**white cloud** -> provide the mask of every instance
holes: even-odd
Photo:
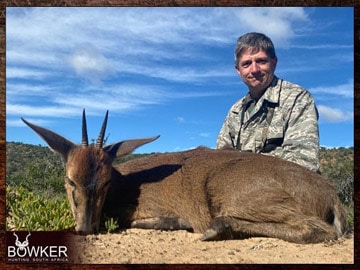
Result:
[[[192,89],[180,91],[175,91],[172,87],[152,85],[130,84],[120,82],[113,84],[99,87],[91,84],[75,91],[73,85],[69,83],[61,85],[46,85],[30,83],[7,82],[7,116],[22,115],[43,116],[47,117],[58,116],[64,117],[77,116],[79,111],[86,107],[89,113],[99,114],[108,109],[117,113],[125,113],[139,109],[143,109],[147,106],[157,105],[165,103],[170,100],[193,98],[200,98],[225,95],[229,94],[229,91],[196,91]],[[180,123],[186,120],[181,117],[175,119]]]
[[[176,119],[178,123],[185,123],[185,121],[186,121],[184,117],[178,116],[180,117],[176,117],[178,118]]]
[[[237,15],[239,22],[243,25],[243,29],[247,29],[247,31],[253,31],[265,33],[267,35],[271,38],[277,48],[289,46],[289,40],[297,34],[294,30],[294,24],[300,22],[303,24],[307,22],[308,18],[303,8],[291,7],[292,8],[286,7],[267,8],[261,7],[254,7],[252,8],[246,8],[240,9]]]
[[[322,105],[318,105],[317,107],[319,112],[319,119],[322,120],[322,119],[328,122],[338,122],[349,121],[353,120],[353,112],[346,112],[339,109],[333,108],[326,106]]]
[[[60,117],[77,116],[79,111],[83,108],[87,108],[89,113],[103,113],[104,110],[110,110],[114,112],[126,112],[149,105],[159,104],[168,99],[168,92],[150,86],[132,85],[125,85],[109,87],[103,89],[99,89],[93,86],[87,87],[79,91],[74,92],[65,87],[60,91],[56,91],[56,89],[39,86],[20,84],[11,84],[7,86],[8,90],[7,100],[7,115],[24,115],[54,117]],[[30,104],[23,104],[22,102],[32,100]],[[44,106],[39,104],[44,102]]]
[[[200,137],[209,138],[210,137],[210,133],[206,132],[203,132],[199,134]]]
[[[49,121],[41,119],[33,118],[29,118],[25,117],[25,121],[26,120],[34,124],[41,126],[45,126],[50,125],[48,124],[52,122],[50,121]],[[7,126],[18,127],[24,127],[25,125],[25,123],[20,119],[16,119],[12,120],[7,120]]]
[[[8,67],[6,70],[6,75],[7,79],[14,79],[18,78],[25,79],[34,79],[41,80],[54,74],[50,71],[48,71],[40,69],[29,68],[19,67]]]
[[[210,50],[225,46],[233,46],[238,36],[249,31],[260,31],[269,35],[277,47],[286,47],[299,30],[309,22],[305,8],[286,8],[280,7],[262,8],[146,8],[56,8],[7,8],[7,90],[9,107],[8,114],[16,114],[15,105],[22,102],[31,95],[36,97],[28,100],[34,103],[49,102],[37,111],[31,110],[36,114],[42,113],[46,115],[48,110],[55,111],[68,107],[70,111],[85,106],[98,110],[108,108],[119,112],[139,108],[145,105],[162,103],[170,99],[183,98],[194,98],[225,95],[226,91],[203,90],[199,91],[193,89],[176,91],[165,84],[157,88],[146,81],[142,87],[137,80],[131,87],[121,78],[141,80],[161,79],[167,82],[194,84],[218,82],[237,80],[230,57],[210,53],[204,56],[203,49]],[[333,87],[318,87],[310,89],[310,93],[340,95],[346,97],[353,97],[353,82]],[[107,81],[97,89],[92,83]],[[74,74],[90,82],[86,86]],[[15,82],[17,78],[24,80]],[[41,96],[42,100],[35,100]]]
[[[7,82],[6,87],[7,98],[15,98],[13,99],[19,98],[23,96],[48,95],[50,91],[49,87],[44,86],[40,85],[21,83],[15,83]]]
[[[309,91],[313,94],[329,95],[333,95],[340,96],[346,98],[353,98],[354,96],[354,85],[353,80],[349,80],[348,82],[343,84],[332,86],[322,86],[309,88]]]
[[[69,57],[69,63],[78,75],[92,82],[98,82],[107,77],[113,74],[115,70],[111,63],[109,59],[108,59],[97,49],[93,45],[89,44],[85,44],[73,51],[73,53]]]
[[[8,103],[6,106],[6,111],[7,115],[11,115],[32,116],[38,116],[57,117],[61,116],[62,117],[77,115],[79,114],[79,109],[76,108],[48,106],[37,106],[14,104]]]
[[[154,65],[154,61],[165,59],[186,59],[191,60],[195,58],[200,61],[203,55],[201,46],[222,46],[226,44],[234,44],[236,39],[239,35],[248,31],[263,31],[272,37],[279,47],[287,44],[289,39],[294,35],[294,23],[303,22],[307,19],[303,8],[148,8],[57,8],[7,8],[7,59],[9,64],[28,64],[45,69],[64,69],[64,58],[69,60],[77,75],[95,80],[100,80],[107,76],[115,68],[120,71],[138,74],[142,72],[148,76],[181,81],[192,80],[206,77],[210,78],[214,75],[214,71],[185,66],[181,69],[170,70],[168,65]],[[214,76],[223,76],[224,72],[218,72]],[[84,47],[84,42],[88,42],[91,46]],[[149,69],[144,71],[145,66]]]

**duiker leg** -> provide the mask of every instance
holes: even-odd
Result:
[[[327,240],[333,240],[337,239],[337,235],[332,226],[331,226],[317,217],[298,216],[294,219],[289,219],[286,223],[264,222],[253,222],[239,219],[232,217],[218,217],[213,219],[208,230],[204,234],[201,239],[204,241],[221,240],[232,239],[242,239],[252,237],[268,237],[279,238],[289,242],[302,243],[315,243]]]
[[[136,220],[131,223],[131,227],[134,228],[148,229],[167,230],[186,230],[192,232],[193,230],[192,226],[186,221],[185,220],[181,218],[163,217],[156,217],[154,218],[148,218],[144,219]]]

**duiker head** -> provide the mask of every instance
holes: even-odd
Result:
[[[53,150],[61,154],[65,162],[65,169],[66,173],[65,180],[65,186],[71,207],[76,223],[76,231],[85,234],[96,232],[98,231],[102,209],[111,180],[112,174],[112,163],[115,158],[130,154],[133,150],[142,145],[156,140],[159,136],[142,139],[127,140],[104,146],[103,145],[104,136],[108,117],[108,112],[106,112],[105,118],[95,145],[89,145],[86,124],[85,110],[84,109],[82,121],[82,145],[77,145],[58,134],[49,130],[30,123],[21,117],[21,119],[43,139],[49,146]]]

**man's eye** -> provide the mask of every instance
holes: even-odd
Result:
[[[261,60],[257,61],[258,64],[262,64],[263,65],[268,63],[268,60],[266,59],[259,59]]]

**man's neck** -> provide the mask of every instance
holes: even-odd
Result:
[[[261,90],[255,89],[249,89],[250,94],[251,98],[255,100],[257,102],[263,95],[269,87],[269,86],[273,85],[273,84],[276,80],[275,81],[276,76],[275,75],[269,85],[265,87],[265,88]]]

